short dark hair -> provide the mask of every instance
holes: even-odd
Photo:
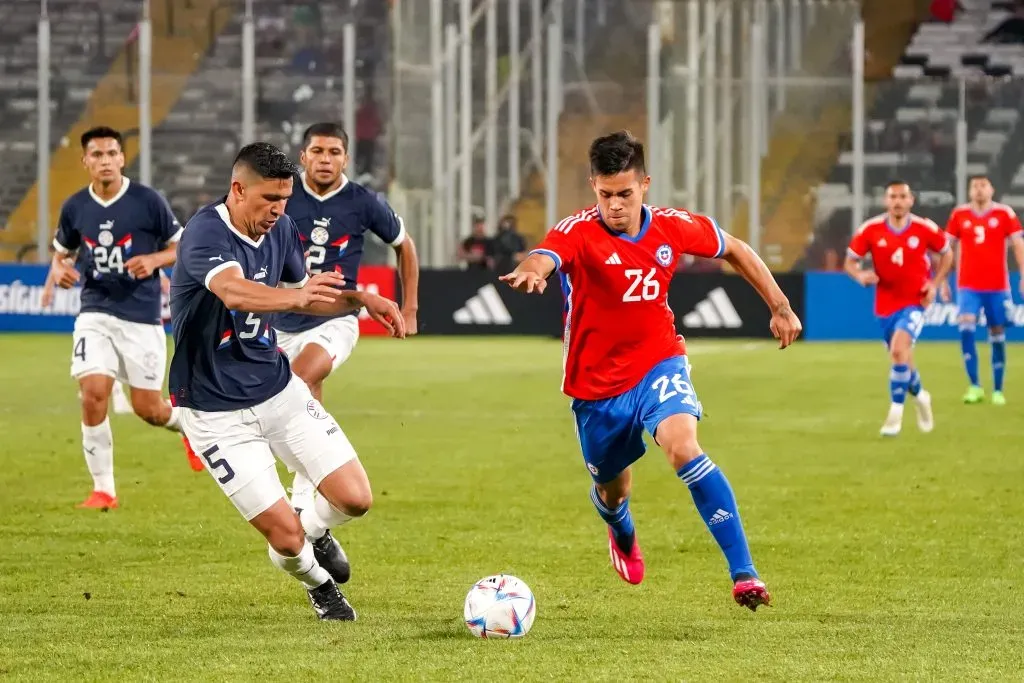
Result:
[[[901,179],[893,179],[885,184],[885,190],[898,185],[906,185],[912,192],[912,189],[909,182]]]
[[[276,147],[266,142],[256,142],[242,147],[238,153],[233,163],[233,168],[244,167],[249,169],[265,179],[284,179],[291,178],[298,170],[294,163],[289,159],[285,153]]]
[[[968,184],[976,180],[983,180],[987,181],[991,184],[993,184],[991,178],[986,174],[974,174],[968,177]]]
[[[644,147],[642,143],[638,140],[627,130],[622,130],[611,134],[597,138],[590,145],[589,155],[592,175],[599,176],[609,176],[631,170],[638,172],[642,175],[646,174]]]
[[[89,142],[95,139],[113,139],[117,142],[119,147],[123,149],[123,137],[120,132],[110,127],[104,126],[97,126],[85,131],[81,136],[80,140],[82,149],[85,150]]]
[[[319,122],[311,125],[303,132],[303,149],[308,147],[313,137],[317,136],[339,138],[342,142],[343,149],[347,152],[349,145],[349,138],[347,133],[341,125],[333,122]]]

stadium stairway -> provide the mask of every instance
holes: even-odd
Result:
[[[594,138],[625,128],[642,140],[646,140],[647,127],[645,97],[646,71],[646,54],[642,51],[631,52],[596,50],[588,54],[586,68],[588,80],[567,86],[558,127],[558,192],[557,215],[559,219],[596,203],[589,185],[589,146]],[[530,246],[539,242],[551,226],[547,225],[545,173],[536,170],[524,181],[522,197],[511,206],[520,231]],[[591,94],[599,107],[596,112],[591,103]]]
[[[151,0],[153,30],[153,81],[151,105],[152,124],[155,128],[167,115],[179,97],[190,75],[198,66],[210,43],[219,33],[230,18],[230,13],[212,11],[219,4],[218,0],[193,0],[185,4],[172,0]],[[81,152],[78,141],[82,133],[95,125],[106,125],[122,131],[138,130],[138,108],[129,100],[125,75],[130,61],[138,58],[133,46],[125,45],[93,91],[81,116],[64,135],[68,143],[57,146],[51,158],[50,173],[50,220],[55,226],[63,200],[85,185],[85,175],[81,165]],[[10,229],[0,232],[0,244],[26,244],[34,242],[38,191],[38,185],[34,183],[9,218]],[[128,140],[125,147],[126,166],[130,165],[139,151],[135,140]],[[168,3],[174,3],[175,34],[169,36]]]
[[[811,191],[826,179],[838,156],[842,137],[851,133],[852,114],[849,90],[827,89],[790,90],[785,107],[773,123],[768,152],[762,163],[762,254],[773,271],[790,269],[804,252],[814,230]],[[866,0],[861,7],[866,28],[866,81],[888,78],[913,33],[916,24],[927,10],[927,3],[920,0]],[[848,58],[848,51],[836,45],[846,46],[846,26],[838,25],[814,31],[805,53],[803,76],[827,76],[829,67]],[[734,234],[748,238],[749,205],[744,201],[737,209],[730,229]],[[865,108],[869,110],[874,94],[870,85],[866,90]]]

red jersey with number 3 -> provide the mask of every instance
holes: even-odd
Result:
[[[901,231],[891,227],[886,213],[866,221],[858,230],[851,241],[848,250],[851,255],[859,259],[871,255],[874,271],[879,279],[875,295],[875,314],[880,317],[886,317],[906,307],[921,305],[922,294],[931,276],[931,265],[928,251],[944,253],[949,247],[945,234],[933,221],[913,214],[909,215],[907,224]]]
[[[569,217],[558,223],[532,253],[542,253],[552,257],[561,275],[566,300],[563,392],[572,398],[598,400],[619,395],[635,387],[654,366],[668,358],[686,353],[683,339],[676,331],[674,315],[667,303],[667,292],[679,259],[684,254],[718,258],[725,252],[725,235],[711,218],[681,210],[643,206],[641,230],[635,238],[606,228],[596,206]]]
[[[978,291],[1006,291],[1009,287],[1009,275],[1006,255],[1007,239],[1023,229],[1012,207],[994,202],[987,212],[978,214],[967,204],[953,209],[946,227],[947,234],[960,241],[959,260],[957,272],[957,287]]]

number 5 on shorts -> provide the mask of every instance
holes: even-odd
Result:
[[[202,453],[203,458],[205,459],[211,471],[223,468],[224,474],[217,479],[220,484],[225,484],[230,481],[235,477],[235,472],[226,460],[222,458],[213,459],[213,457],[219,450],[219,446],[215,445]]]

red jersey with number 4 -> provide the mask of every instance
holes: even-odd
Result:
[[[952,211],[946,227],[947,234],[960,241],[959,260],[957,272],[957,287],[977,291],[1006,291],[1009,287],[1009,276],[1006,254],[1007,239],[1023,229],[1012,207],[994,202],[986,212],[978,214],[968,205],[961,205]]]
[[[667,303],[667,292],[679,259],[684,254],[719,258],[725,251],[725,235],[711,218],[677,209],[643,207],[641,230],[635,238],[607,229],[596,206],[569,217],[557,224],[532,253],[544,253],[552,258],[561,274],[566,300],[562,391],[570,397],[586,400],[599,400],[619,395],[635,387],[654,366],[668,358],[686,353],[683,338],[677,334],[674,316]]]
[[[949,248],[946,236],[934,222],[926,218],[910,214],[907,225],[901,230],[892,228],[884,214],[868,220],[860,227],[850,242],[848,253],[859,259],[871,255],[874,271],[879,279],[875,295],[875,315],[885,317],[909,306],[921,305],[922,294],[931,276],[931,265],[928,251],[943,253]]]

